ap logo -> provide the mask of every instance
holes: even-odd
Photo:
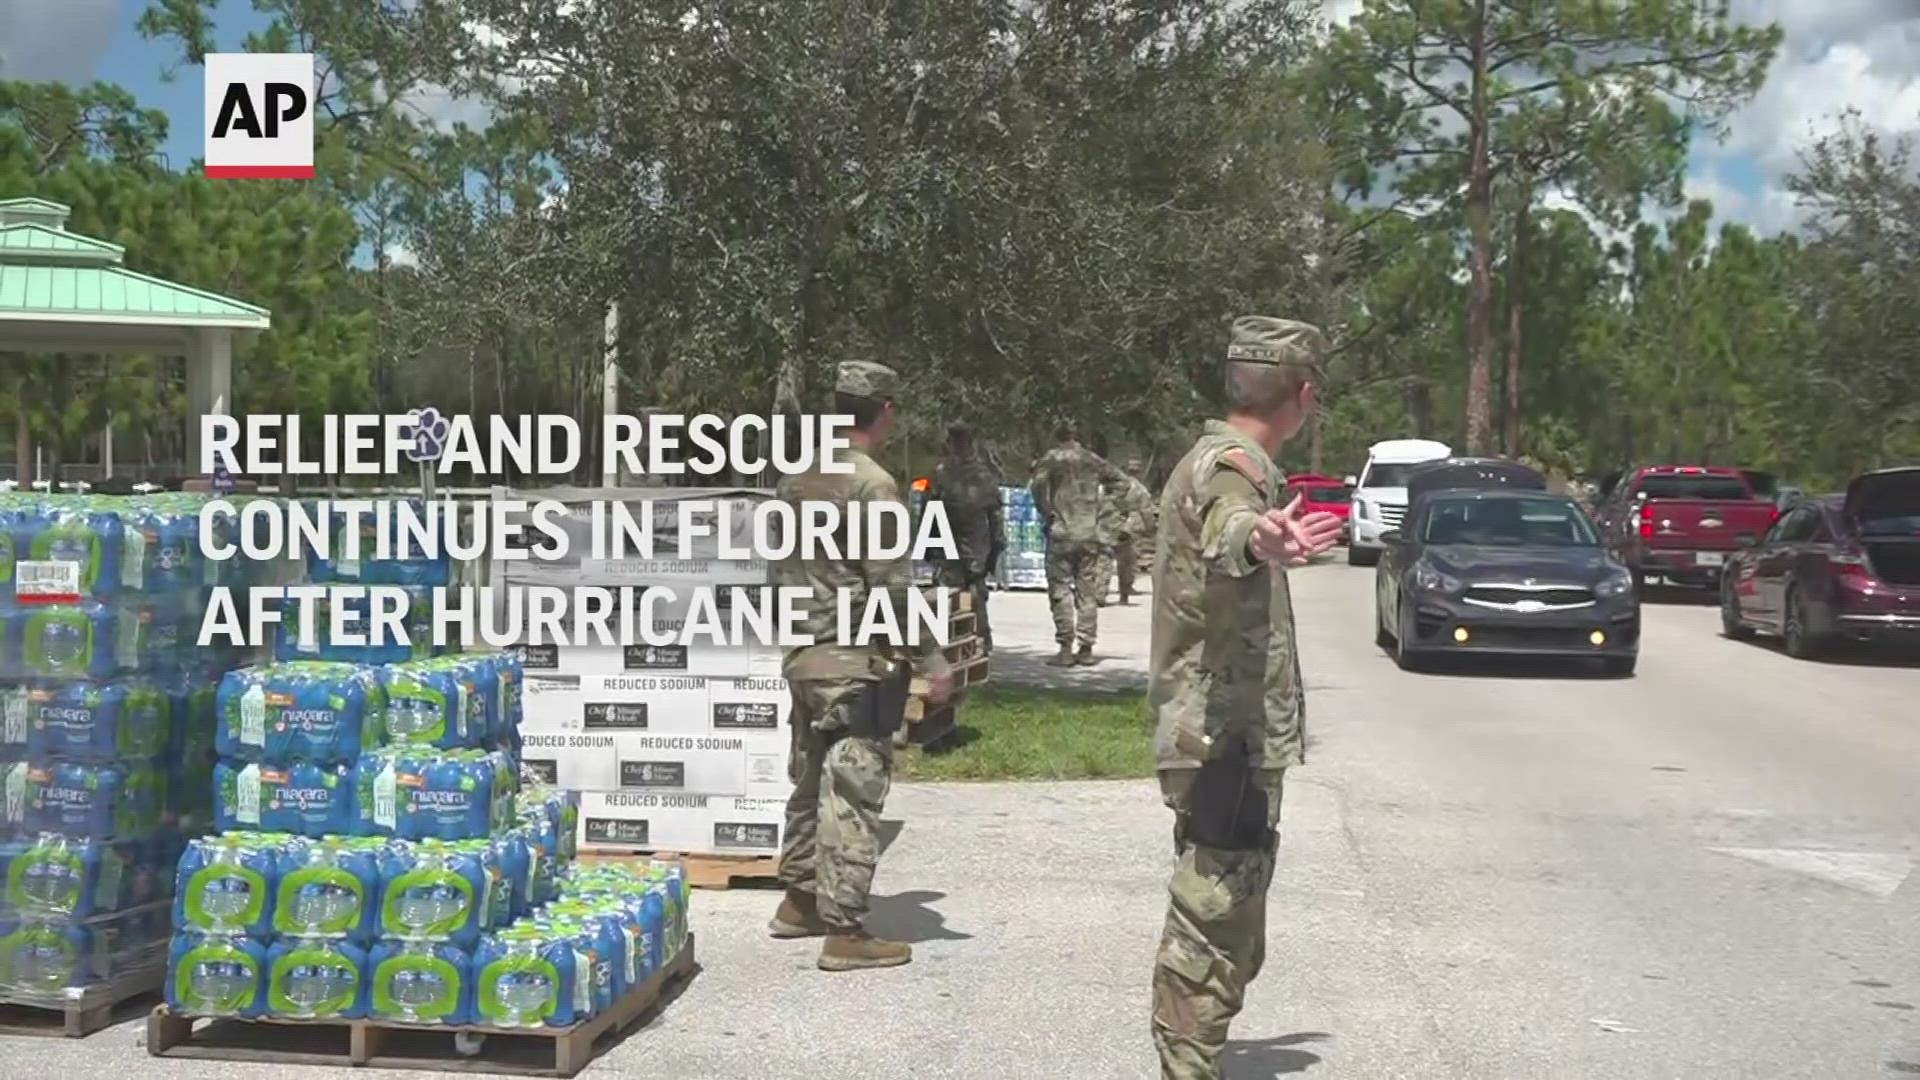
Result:
[[[207,55],[205,66],[205,172],[209,178],[308,179],[314,176],[314,59],[312,54],[229,53]]]

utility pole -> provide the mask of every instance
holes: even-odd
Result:
[[[609,303],[605,317],[603,343],[603,415],[600,426],[600,440],[604,466],[603,485],[607,487],[620,486],[619,466],[607,452],[610,420],[619,410],[619,382],[620,374],[618,361],[619,315],[618,301]]]

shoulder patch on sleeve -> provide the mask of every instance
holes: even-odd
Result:
[[[1264,490],[1266,483],[1265,473],[1245,450],[1234,449],[1228,451],[1220,456],[1219,463],[1233,469],[1244,477],[1257,490]]]

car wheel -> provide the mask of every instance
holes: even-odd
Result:
[[[1424,655],[1417,650],[1409,647],[1408,642],[1409,635],[1403,622],[1397,622],[1392,651],[1393,658],[1397,666],[1403,671],[1418,672],[1423,668]]]
[[[1602,669],[1607,676],[1617,678],[1631,677],[1635,672],[1637,665],[1637,656],[1628,656],[1624,657],[1611,657],[1603,658]]]
[[[1644,603],[1646,599],[1646,575],[1641,571],[1635,568],[1632,572],[1632,586],[1636,600]]]
[[[1797,589],[1790,587],[1786,596],[1782,635],[1786,652],[1795,659],[1815,659],[1821,652],[1823,643],[1807,624],[1804,606]]]
[[[1740,612],[1737,594],[1735,588],[1734,574],[1727,574],[1722,577],[1721,592],[1721,612],[1723,636],[1733,640],[1749,640],[1753,635],[1752,629],[1746,625]]]

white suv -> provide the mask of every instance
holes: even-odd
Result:
[[[1382,548],[1380,537],[1382,533],[1399,527],[1407,507],[1406,479],[1410,471],[1417,465],[1451,456],[1451,449],[1445,444],[1429,440],[1404,439],[1379,442],[1370,447],[1367,462],[1352,493],[1348,560],[1351,565],[1372,566],[1378,561]]]

